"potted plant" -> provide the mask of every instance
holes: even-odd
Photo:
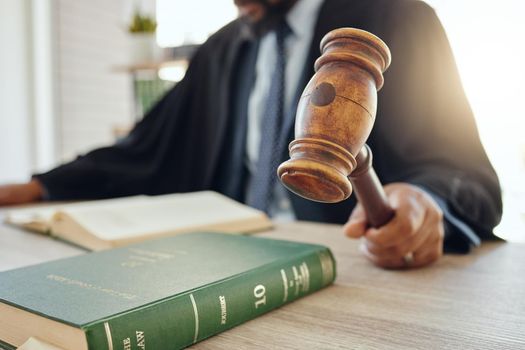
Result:
[[[131,37],[130,52],[131,64],[141,64],[151,62],[157,59],[158,47],[156,43],[156,38],[155,34],[157,26],[156,20],[151,16],[143,14],[137,9],[134,14],[131,22],[128,27],[128,31]]]

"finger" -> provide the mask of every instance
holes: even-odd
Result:
[[[360,245],[360,249],[364,256],[373,264],[382,268],[391,269],[396,269],[404,267],[405,264],[403,260],[398,258],[394,258],[386,256],[377,255],[373,254],[368,250],[367,246],[364,243]]]
[[[353,238],[357,238],[362,237],[365,233],[368,226],[367,221],[366,214],[362,206],[358,204],[354,209],[352,213],[349,218],[348,222],[343,226],[343,231],[348,237]]]
[[[417,231],[424,221],[425,215],[425,206],[416,202],[411,198],[405,198],[405,200],[401,200],[393,203],[395,214],[392,220],[385,225],[379,228],[374,228],[367,231],[366,238],[378,245],[385,247],[395,246],[399,244],[417,233]]]
[[[365,239],[363,243],[362,251],[369,260],[376,265],[385,268],[408,268],[425,266],[439,259],[443,253],[443,243],[444,231],[441,217],[438,212],[431,211],[427,217],[424,224],[418,233],[408,245],[395,251],[394,248],[382,248]],[[408,266],[404,257],[411,252],[413,255],[413,262]]]
[[[396,258],[401,259],[409,253],[417,250],[426,240],[428,236],[434,233],[441,224],[440,220],[441,220],[440,214],[432,210],[427,210],[425,216],[422,226],[417,230],[416,234],[409,236],[405,240],[394,246],[386,246],[379,245],[368,239],[365,239],[365,243],[369,252],[375,255],[396,259]]]
[[[444,231],[442,223],[433,235],[429,236],[427,240],[415,251],[413,253],[413,267],[420,267],[428,265],[438,260],[443,254],[443,249]]]
[[[360,249],[367,259],[377,266],[389,269],[401,269],[416,268],[426,266],[438,260],[443,255],[442,240],[435,238],[435,235],[430,235],[423,245],[428,248],[424,250],[412,253],[413,259],[409,265],[405,260],[404,255],[400,257],[390,255],[377,255],[370,252],[364,243]]]

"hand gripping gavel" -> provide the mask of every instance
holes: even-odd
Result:
[[[392,218],[394,212],[388,203],[384,191],[372,166],[372,155],[370,149],[365,143],[369,136],[375,120],[377,104],[377,92],[382,86],[384,81],[382,73],[388,68],[391,58],[389,49],[381,39],[366,31],[350,28],[341,28],[329,32],[321,41],[321,55],[315,62],[315,74],[306,86],[299,102],[295,125],[295,140],[289,144],[290,159],[279,166],[278,175],[283,184],[291,191],[305,198],[318,202],[335,203],[347,199],[351,194],[353,185],[358,199],[364,208],[370,225],[374,227],[382,226]]]

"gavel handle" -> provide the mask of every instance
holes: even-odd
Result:
[[[355,191],[357,198],[365,210],[370,226],[377,228],[382,226],[391,220],[395,213],[388,201],[382,185],[379,180],[375,171],[372,166],[372,153],[368,145],[365,144],[359,153],[356,158],[357,163],[356,167],[349,177]]]

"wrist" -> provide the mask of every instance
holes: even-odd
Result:
[[[30,201],[38,201],[43,199],[44,195],[44,188],[40,181],[38,179],[34,178],[28,183],[27,184],[27,193],[29,198],[27,199]]]

